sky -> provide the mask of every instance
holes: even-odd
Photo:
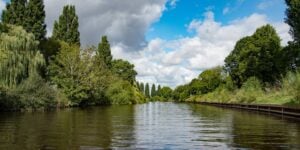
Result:
[[[169,86],[173,88],[179,85],[188,83],[195,78],[204,70],[224,64],[224,60],[228,54],[232,51],[237,40],[245,36],[252,35],[257,28],[266,24],[270,24],[274,26],[281,39],[282,45],[286,45],[291,38],[289,34],[289,26],[284,23],[286,5],[283,0],[83,0],[44,0],[46,13],[47,36],[51,36],[54,21],[58,18],[64,5],[68,4],[72,4],[76,6],[76,11],[79,17],[81,40],[83,47],[91,45],[97,45],[101,36],[107,35],[110,41],[113,55],[116,59],[125,59],[134,64],[135,68],[138,73],[137,81],[159,84],[163,86]],[[8,1],[9,0],[0,0],[0,14]]]

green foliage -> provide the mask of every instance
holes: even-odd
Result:
[[[140,103],[145,101],[143,97],[138,90],[131,85],[128,81],[120,80],[118,80],[111,83],[105,93],[106,97],[108,97],[110,104],[135,104]]]
[[[61,88],[66,95],[71,101],[72,99],[72,105],[79,105],[81,101],[88,98],[88,94],[84,91],[88,91],[90,89],[89,84],[89,79],[91,71],[90,65],[93,65],[89,62],[83,61],[81,61],[80,56],[80,49],[78,45],[70,45],[66,43],[62,42],[61,44],[61,48],[59,52],[53,61],[50,62],[49,69],[49,74],[51,78],[51,80],[59,87],[57,88]]]
[[[2,11],[2,22],[6,24],[10,24],[20,26],[24,26],[26,18],[26,14],[23,12],[26,12],[26,0],[11,0],[11,3],[6,5],[6,9]]]
[[[14,87],[33,74],[35,74],[39,68],[43,66],[45,61],[41,53],[37,50],[38,45],[38,41],[36,41],[33,34],[29,34],[21,27],[9,25],[9,31],[6,33],[1,33],[0,38],[0,82],[1,86],[10,87]]]
[[[113,60],[112,63],[112,69],[111,67],[112,72],[120,77],[120,78],[129,82],[133,85],[133,84],[135,81],[135,80],[137,73],[134,69],[134,65],[129,63],[129,62],[124,60],[118,59],[117,60]]]
[[[139,88],[141,92],[141,93],[145,94],[145,90],[144,83],[141,82]]]
[[[189,90],[189,85],[183,85],[176,87],[173,93],[173,98],[177,101],[183,101],[187,99],[190,95]]]
[[[106,36],[103,36],[100,43],[99,43],[98,47],[97,56],[104,61],[108,68],[111,68],[112,66],[112,58],[110,46],[109,41],[108,41]],[[135,68],[133,67],[135,66],[132,66],[128,65],[130,63],[124,65],[127,65],[126,67],[132,68],[131,67]],[[130,72],[133,74],[134,74],[134,72]],[[120,62],[123,63],[125,62]]]
[[[171,100],[172,98],[172,94],[173,90],[169,87],[163,87],[158,93],[157,95],[163,98],[167,101],[167,100]]]
[[[150,94],[149,83],[146,83],[145,90],[145,96],[148,98],[150,98]]]
[[[291,29],[290,28],[290,32],[296,42],[300,43],[300,11],[300,1],[298,0],[285,0],[288,7],[286,11],[287,18],[285,19],[286,23],[290,25]]]
[[[152,84],[151,91],[151,97],[157,96],[156,95],[156,91],[155,84]]]
[[[291,103],[300,105],[300,73],[298,72],[295,73],[289,72],[285,78],[283,78],[283,86],[282,88],[285,95],[287,95],[292,96],[290,104]]]
[[[66,42],[70,44],[73,44],[80,45],[80,34],[78,29],[79,25],[78,21],[78,17],[76,14],[75,6],[69,5],[65,6],[64,5],[63,11],[58,21],[55,21],[54,26],[52,37],[56,40],[58,40]]]
[[[6,24],[21,26],[28,32],[34,34],[36,40],[41,41],[45,39],[46,32],[45,15],[44,5],[43,0],[29,0],[28,2],[25,0],[11,0],[11,3],[6,5],[6,10],[3,11],[2,16],[2,22]]]
[[[45,40],[46,31],[45,16],[44,4],[43,0],[29,0],[28,4],[26,5],[25,18],[24,29],[25,27],[26,31],[34,34],[36,39],[39,41],[41,41]]]
[[[281,48],[280,45],[280,39],[275,30],[272,26],[266,25],[256,30],[256,31],[251,37],[246,37],[238,41],[234,49],[231,53],[225,60],[225,67],[228,72],[235,83],[240,86],[250,77],[254,76],[264,82],[274,82],[280,75],[280,68],[277,60],[279,57]]]

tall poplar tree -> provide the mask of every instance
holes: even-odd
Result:
[[[80,34],[78,28],[79,28],[78,17],[76,13],[75,6],[71,5],[66,5],[65,7],[64,5],[63,11],[58,21],[55,21],[54,25],[53,34],[53,38],[57,40],[60,40],[66,42],[70,44],[75,44],[80,45]]]
[[[145,95],[148,99],[150,96],[150,94],[149,83],[146,83],[145,90]]]
[[[155,84],[152,84],[151,93],[151,97],[157,96],[156,95],[156,91]]]
[[[30,0],[28,3],[25,14],[26,14],[24,22],[24,27],[28,33],[29,32],[34,33],[36,40],[41,41],[45,40],[46,31],[45,16],[44,4],[43,0]]]
[[[145,89],[143,81],[140,85],[140,89],[143,94],[145,94]]]
[[[113,58],[111,54],[111,50],[109,42],[107,38],[107,36],[103,36],[101,39],[101,41],[98,46],[97,56],[98,55],[103,61],[104,59],[104,61],[108,68],[111,68],[112,64],[112,58]]]
[[[24,13],[26,10],[26,0],[11,0],[11,3],[7,4],[5,10],[3,10],[2,15],[2,22],[6,24],[10,24],[14,25],[23,26],[25,23],[25,13]]]

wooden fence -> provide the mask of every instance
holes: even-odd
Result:
[[[249,110],[265,112],[272,113],[280,114],[300,118],[300,108],[298,107],[289,107],[277,105],[265,105],[247,104],[240,104],[226,103],[222,103],[204,102],[200,102],[200,104],[209,105],[215,106],[222,107],[232,108]]]

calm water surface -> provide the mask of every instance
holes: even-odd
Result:
[[[294,121],[284,118],[258,114],[252,112],[232,110],[194,104],[159,103],[158,102],[132,106],[118,106],[96,107],[85,109],[69,109],[52,112],[30,113],[0,113],[0,149],[5,149],[9,150],[18,149],[125,149],[226,149],[300,149],[300,122]]]

